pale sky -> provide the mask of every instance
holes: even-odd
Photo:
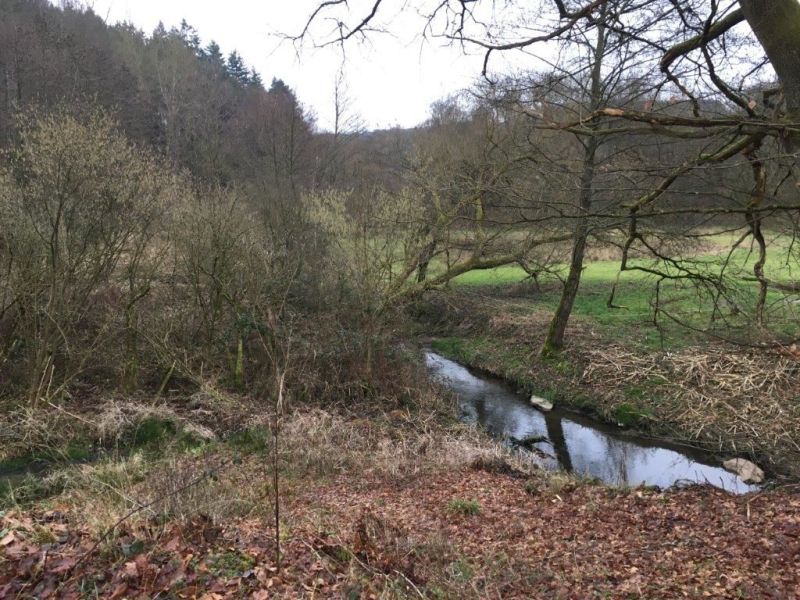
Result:
[[[131,22],[149,34],[161,20],[168,29],[184,18],[197,29],[204,45],[212,39],[217,41],[226,55],[235,48],[240,52],[247,64],[259,70],[267,86],[273,77],[280,77],[295,90],[301,102],[315,114],[321,127],[329,127],[331,122],[334,83],[341,60],[341,48],[314,49],[310,43],[303,47],[298,58],[292,43],[279,41],[278,33],[299,33],[318,0],[129,0],[88,0],[96,13],[111,23],[122,20]],[[469,85],[480,76],[482,55],[464,56],[459,48],[444,47],[438,42],[423,42],[418,38],[421,22],[411,11],[393,14],[387,10],[381,18],[391,21],[392,34],[374,34],[366,45],[356,42],[348,44],[345,71],[349,96],[353,98],[355,109],[369,128],[410,127],[425,121],[431,102]],[[372,1],[354,0],[351,4],[358,15]]]

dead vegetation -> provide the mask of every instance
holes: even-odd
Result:
[[[718,448],[745,453],[769,460],[773,467],[792,468],[800,454],[800,363],[796,358],[773,352],[756,353],[710,344],[701,349],[694,347],[682,351],[639,354],[620,346],[582,350],[585,368],[580,378],[580,383],[610,394],[615,390],[640,390],[656,398],[651,401],[643,397],[639,402],[652,407],[653,418],[671,424],[688,439],[700,441]]]
[[[4,448],[7,458],[36,449],[52,453],[79,441],[90,446],[93,452],[72,464],[52,457],[53,467],[36,481],[45,496],[55,494],[59,502],[75,511],[76,518],[91,514],[92,530],[98,532],[114,523],[130,510],[147,505],[141,517],[190,519],[198,514],[217,519],[256,514],[265,515],[270,511],[270,484],[273,417],[264,405],[247,398],[232,396],[225,403],[196,399],[185,404],[110,400],[81,414],[51,410],[49,420],[24,410],[9,424],[9,445]],[[451,422],[448,405],[431,387],[429,399],[412,409],[385,411],[377,401],[371,410],[350,411],[343,405],[328,407],[303,406],[282,418],[278,463],[287,483],[286,494],[296,487],[345,473],[360,472],[366,477],[412,478],[433,470],[461,466],[479,460],[507,462],[504,451],[476,430]],[[238,406],[237,428],[227,429],[222,414],[231,418],[231,405]],[[208,476],[196,485],[185,485],[203,473]],[[61,430],[61,439],[47,432]],[[523,460],[512,468],[523,469]]]
[[[283,417],[278,457],[281,476],[281,568],[276,567],[272,514],[272,416],[262,404],[243,396],[193,395],[180,403],[108,400],[99,411],[68,415],[52,410],[55,419],[73,418],[75,428],[128,451],[57,469],[44,476],[41,485],[51,490],[48,501],[9,505],[0,520],[0,596],[62,597],[233,597],[516,598],[530,597],[577,598],[593,593],[655,597],[756,597],[768,590],[790,595],[799,585],[790,564],[797,557],[798,506],[796,497],[779,491],[737,498],[707,487],[671,492],[611,489],[566,475],[545,473],[472,428],[452,422],[449,398],[430,387],[417,390],[413,405],[386,410],[383,400],[351,411],[345,406],[300,406]],[[155,423],[172,423],[165,434],[130,445],[132,435]],[[760,544],[742,543],[753,530],[759,530]],[[226,422],[217,417],[222,413],[239,415]]]
[[[650,490],[616,490],[574,481],[551,484],[548,478],[535,475],[521,478],[459,466],[401,479],[379,472],[368,476],[352,471],[298,488],[288,501],[281,525],[283,569],[278,570],[272,558],[274,541],[264,519],[255,514],[218,520],[197,514],[169,520],[149,518],[124,523],[94,552],[94,536],[60,507],[23,513],[12,511],[1,518],[0,592],[6,595],[76,598],[87,592],[101,597],[252,598],[360,597],[382,599],[421,598],[582,598],[591,596],[681,598],[793,597],[800,591],[796,568],[800,511],[797,497],[783,492],[736,498],[709,488],[694,488],[667,494]],[[453,506],[475,506],[477,510],[453,510]],[[749,541],[756,530],[759,540]]]

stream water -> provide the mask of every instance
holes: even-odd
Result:
[[[745,493],[759,488],[742,482],[738,476],[723,469],[711,454],[688,447],[636,435],[626,430],[604,424],[585,416],[557,408],[547,412],[541,412],[503,382],[474,374],[466,368],[433,352],[426,352],[425,359],[430,372],[457,395],[464,422],[480,424],[492,435],[514,445],[524,444],[532,460],[550,469],[559,469],[597,478],[609,484],[635,486],[642,484],[665,488],[684,483],[707,483],[734,493]]]

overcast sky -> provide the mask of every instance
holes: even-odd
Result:
[[[321,127],[329,127],[331,120],[334,82],[341,60],[341,51],[338,47],[316,50],[308,43],[298,57],[291,43],[281,42],[276,33],[299,33],[316,5],[317,0],[143,0],[88,0],[96,13],[111,23],[122,20],[129,21],[149,33],[162,21],[167,28],[177,24],[184,18],[197,29],[204,44],[213,39],[219,43],[226,55],[236,47],[248,64],[259,71],[267,84],[274,77],[280,77],[296,91],[301,101],[316,114]],[[369,44],[354,43],[347,46],[346,80],[357,111],[369,127],[413,126],[425,120],[431,102],[469,85],[480,73],[482,56],[464,56],[459,49],[444,47],[434,42],[422,43],[418,37],[420,22],[415,13],[383,14],[383,20],[391,20],[392,35],[372,35]],[[362,1],[356,0],[351,3],[355,10],[367,5]]]

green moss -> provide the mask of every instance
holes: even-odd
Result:
[[[218,577],[229,579],[242,576],[247,571],[253,568],[256,562],[254,557],[235,551],[232,551],[223,553],[212,555],[206,560],[210,573]]]

